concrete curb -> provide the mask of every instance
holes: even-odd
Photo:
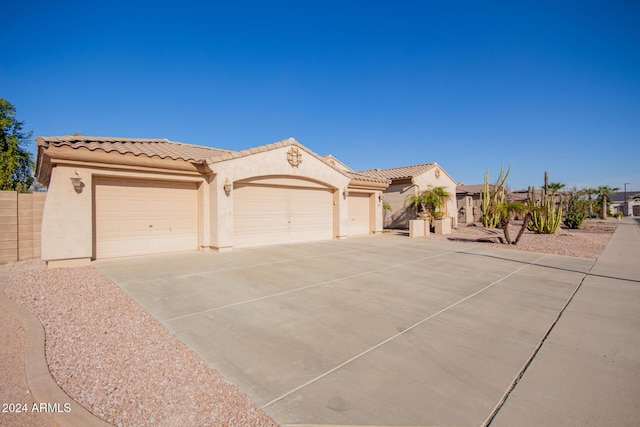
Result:
[[[49,370],[45,356],[45,331],[37,317],[20,305],[10,300],[4,292],[5,286],[10,273],[12,264],[0,266],[0,306],[5,309],[19,321],[25,330],[27,339],[25,351],[25,366],[27,383],[35,402],[41,403],[58,404],[57,408],[58,412],[53,413],[53,418],[57,425],[73,427],[91,426],[106,427],[111,425],[93,414],[76,402],[63,391],[53,378]],[[69,412],[64,412],[64,408],[70,408]]]

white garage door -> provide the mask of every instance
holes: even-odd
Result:
[[[234,185],[233,195],[234,199],[234,246],[240,247],[333,239],[333,202],[332,191],[325,189],[288,187],[259,185],[240,185]]]
[[[101,179],[97,179],[95,190],[96,259],[190,250],[196,250],[198,246],[198,218],[197,183]]]
[[[367,234],[370,234],[370,194],[366,193],[350,193],[348,197],[348,216],[349,220],[348,225],[348,236]]]

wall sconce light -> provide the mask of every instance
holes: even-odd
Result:
[[[230,195],[231,192],[233,187],[231,182],[230,182],[228,178],[226,178],[223,188],[227,196]]]
[[[381,193],[379,193],[378,201],[381,203],[383,203],[383,197]]]
[[[343,195],[345,199],[349,196],[349,191],[345,186],[344,192],[343,190]]]
[[[83,184],[82,182],[82,178],[78,175],[77,171],[74,171],[74,174],[70,179],[73,187],[76,192],[79,193],[82,191]]]

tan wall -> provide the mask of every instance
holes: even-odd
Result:
[[[302,162],[297,168],[290,165],[287,159],[287,153],[291,147],[287,146],[281,148],[257,153],[251,156],[233,159],[213,164],[212,167],[217,174],[209,188],[212,205],[210,238],[211,246],[219,250],[230,249],[233,245],[233,189],[228,196],[222,188],[227,179],[231,183],[258,177],[289,177],[294,179],[301,178],[313,177],[325,187],[334,189],[334,217],[339,220],[334,222],[334,237],[339,239],[347,236],[348,215],[347,210],[347,200],[342,196],[344,189],[348,187],[350,179],[329,166],[301,148],[298,149],[302,154]]]
[[[0,264],[41,257],[40,256],[41,228],[44,203],[47,193],[36,193],[24,194],[11,191],[0,191]]]
[[[308,181],[307,186],[328,188],[333,191],[334,215],[334,238],[347,237],[348,212],[347,201],[343,195],[351,180],[302,148],[302,163],[295,168],[286,160],[290,145],[277,149],[258,152],[250,156],[232,159],[212,164],[213,175],[203,176],[196,172],[164,170],[126,169],[122,167],[67,161],[63,160],[54,165],[51,176],[48,194],[43,212],[41,257],[52,265],[61,265],[65,262],[87,263],[95,257],[94,218],[94,181],[96,177],[194,182],[198,183],[199,216],[199,247],[223,250],[234,247],[233,234],[233,188],[228,195],[224,190],[225,182],[233,183],[251,180],[258,177],[291,180],[303,180],[313,177],[316,181]],[[382,230],[382,205],[379,201],[379,192],[371,191],[373,212],[372,217],[373,232]],[[84,186],[80,191],[75,191],[69,179],[76,173],[82,178]]]
[[[402,184],[392,184],[383,192],[383,200],[390,205],[391,210],[386,213],[384,228],[403,229],[408,229],[409,225],[409,220],[414,219],[413,213],[410,207],[407,206],[406,200],[408,197],[417,193],[415,185],[408,183]]]
[[[168,174],[123,170],[113,170],[80,166],[57,165],[53,170],[51,177],[45,205],[43,211],[41,256],[43,260],[49,261],[68,260],[76,260],[88,263],[94,256],[94,177],[107,177],[127,179],[160,180],[191,182],[196,182],[203,186],[207,185],[202,177],[182,176],[178,174]],[[83,186],[80,191],[75,191],[69,178],[76,173],[82,178]],[[201,190],[200,198],[205,200],[206,194]],[[200,241],[204,240],[201,234]]]

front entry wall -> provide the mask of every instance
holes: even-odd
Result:
[[[97,178],[95,184],[95,242],[97,259],[189,250],[196,250],[198,246],[198,215],[197,184],[187,183],[158,181],[120,180]]]
[[[328,240],[333,238],[333,191],[325,188],[311,188],[267,185],[245,184],[236,184],[233,191],[234,231],[234,246],[239,247],[254,246],[320,240]]]

